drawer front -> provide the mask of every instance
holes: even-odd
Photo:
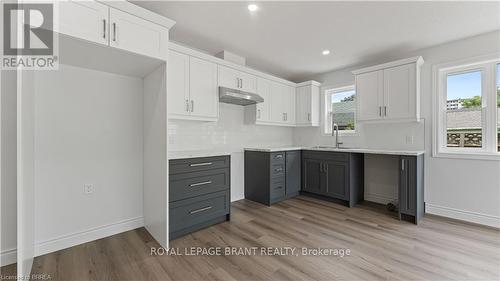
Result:
[[[205,222],[205,221],[229,214],[229,206],[230,202],[229,195],[229,191],[222,191],[174,202],[170,204],[169,221],[170,226],[169,231],[172,232],[178,231],[197,224]]]
[[[169,163],[169,174],[174,174],[201,171],[222,168],[230,168],[230,156],[218,156],[216,157],[191,158],[186,159],[170,160]]]
[[[271,163],[272,165],[280,163],[284,163],[285,161],[285,153],[287,152],[273,152],[275,153],[271,153]]]
[[[230,186],[230,176],[228,167],[222,169],[218,169],[203,171],[188,173],[170,175],[169,184],[169,201],[171,202],[201,195],[218,191],[228,190]]]
[[[282,182],[272,183],[270,189],[271,187],[270,194],[270,198],[271,200],[281,198],[285,196],[285,183],[284,181]]]
[[[316,151],[304,150],[302,154],[302,158],[316,159],[334,161],[341,162],[345,162],[349,161],[349,153],[347,152],[341,152],[321,151]]]
[[[284,163],[282,164],[275,164],[271,166],[271,175],[273,178],[278,177],[284,177],[285,173],[285,165]]]

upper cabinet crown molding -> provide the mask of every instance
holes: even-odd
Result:
[[[352,74],[356,75],[368,72],[372,72],[374,71],[381,70],[389,68],[406,64],[411,64],[413,63],[417,65],[415,66],[421,66],[424,62],[422,56],[417,56],[413,57],[399,60],[393,61],[386,63],[373,66],[367,67],[352,71]]]
[[[420,121],[420,69],[424,59],[421,56],[387,63],[358,70],[352,72],[355,76],[357,107],[357,121]]]

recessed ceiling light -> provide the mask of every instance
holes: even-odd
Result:
[[[330,50],[323,50],[322,53],[324,55],[329,55],[330,54]]]
[[[257,11],[258,10],[258,6],[255,4],[249,4],[248,6],[248,10],[251,12]]]

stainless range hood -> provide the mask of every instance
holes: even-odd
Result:
[[[226,103],[247,106],[245,105],[250,105],[262,102],[265,100],[262,97],[256,94],[234,89],[223,87],[219,87],[219,101]]]

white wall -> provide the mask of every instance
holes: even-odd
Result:
[[[16,112],[17,107],[16,74],[14,71],[1,71],[1,119],[1,154],[0,164],[1,168],[1,188],[0,245],[0,266],[6,265],[15,262],[16,258],[17,236],[17,217],[16,213],[17,205],[17,190],[16,186],[17,182],[16,173],[17,154],[16,145]]]
[[[500,161],[494,161],[436,158],[431,156],[432,146],[432,66],[436,64],[493,53],[500,52],[500,32],[497,31],[410,53],[403,57],[397,57],[393,59],[422,55],[425,61],[421,75],[421,115],[424,120],[421,124],[407,123],[384,125],[366,124],[361,126],[359,136],[340,138],[348,146],[358,146],[380,148],[425,149],[425,197],[427,213],[436,214],[500,227]],[[332,144],[333,138],[321,136],[319,128],[300,128],[295,130],[294,137],[295,144]],[[347,69],[328,73],[312,78],[330,86],[341,86],[352,84],[355,80],[350,71],[363,66],[357,66]],[[391,177],[391,164],[375,162],[382,165],[375,167],[381,177]],[[415,135],[414,144],[406,144],[406,136]],[[370,192],[390,196],[391,192],[381,190]],[[366,165],[366,172],[370,174],[374,171],[373,165]]]
[[[206,149],[231,152],[231,200],[234,201],[244,198],[243,179],[243,171],[244,167],[243,148],[247,147],[262,146],[280,146],[291,145],[293,142],[293,129],[291,128],[272,126],[257,126],[244,123],[244,108],[243,106],[220,103],[220,113],[218,122],[204,122],[177,120],[170,120],[168,130],[170,147],[168,151],[197,150],[202,150]]]
[[[64,65],[60,65],[59,71],[38,71],[35,77],[36,100],[35,157],[35,199],[35,229],[36,255],[41,254],[131,228],[142,226],[143,206],[143,79],[135,78]],[[84,184],[93,184],[95,191],[91,194],[84,194]]]

